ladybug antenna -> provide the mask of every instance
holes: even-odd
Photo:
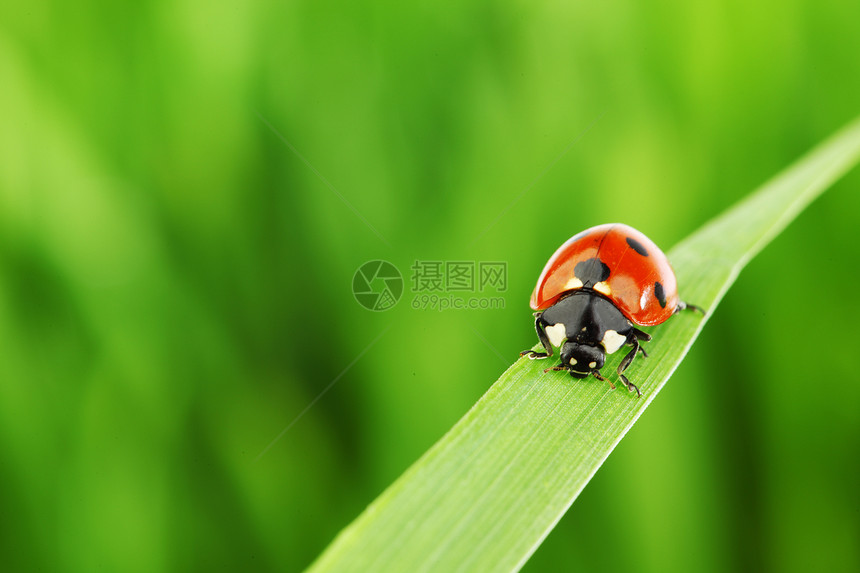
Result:
[[[591,371],[592,375],[599,380],[607,382],[610,386],[612,390],[615,390],[615,385],[609,380],[602,376],[599,370],[595,369]]]
[[[551,371],[558,371],[567,370],[569,369],[565,366],[560,364],[560,365],[545,369],[544,372],[545,374]]]

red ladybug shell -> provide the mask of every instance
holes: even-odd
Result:
[[[626,225],[616,223],[592,227],[572,237],[555,252],[544,267],[531,298],[531,307],[535,310],[543,310],[553,305],[562,294],[585,287],[592,289],[608,297],[628,319],[637,325],[650,326],[662,323],[676,312],[679,302],[675,274],[665,254],[644,234]],[[575,268],[581,276],[577,277]]]

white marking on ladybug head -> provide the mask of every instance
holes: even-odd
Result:
[[[608,297],[611,296],[611,289],[605,281],[602,281],[595,284],[593,288],[596,291]]]
[[[551,344],[556,347],[561,347],[566,337],[566,331],[564,323],[558,323],[551,326],[547,326],[545,330]]]
[[[594,369],[597,365],[598,364],[594,361],[593,361],[589,363],[589,368]]]
[[[625,336],[621,335],[615,330],[607,330],[601,342],[605,349],[607,354],[611,354],[615,352],[626,343],[627,339]]]
[[[577,360],[574,358],[570,358],[569,363],[572,367],[573,366],[577,364]]]
[[[583,284],[581,280],[575,277],[573,277],[567,282],[565,286],[565,290],[573,290],[582,288]]]

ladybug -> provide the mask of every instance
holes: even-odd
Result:
[[[556,250],[544,267],[531,298],[530,306],[534,311],[536,333],[546,352],[527,350],[520,353],[532,359],[542,359],[553,355],[553,347],[559,348],[561,363],[544,371],[567,370],[572,377],[583,379],[591,375],[616,387],[599,373],[607,354],[612,354],[625,345],[633,347],[617,367],[617,374],[628,390],[641,396],[640,390],[623,375],[638,353],[648,357],[640,342],[651,341],[651,336],[633,325],[651,326],[663,323],[671,316],[685,309],[703,312],[701,308],[681,301],[678,295],[676,277],[666,255],[643,233],[626,225],[617,223],[596,226],[576,234]]]

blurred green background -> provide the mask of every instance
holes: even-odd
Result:
[[[0,10],[0,560],[7,571],[298,571],[307,566],[329,541],[454,423],[534,338],[528,298],[545,259],[571,234],[595,224],[617,220],[636,226],[667,249],[860,113],[860,4],[842,1],[533,3],[157,2],[84,2],[6,3]],[[672,380],[527,565],[524,571],[765,571],[860,571],[860,388],[857,371],[860,175],[856,170],[817,202],[745,270]],[[502,310],[413,310],[409,267],[417,260],[507,262],[509,280]],[[394,309],[373,313],[358,305],[351,292],[352,275],[363,262],[388,259],[404,273],[406,294]]]

